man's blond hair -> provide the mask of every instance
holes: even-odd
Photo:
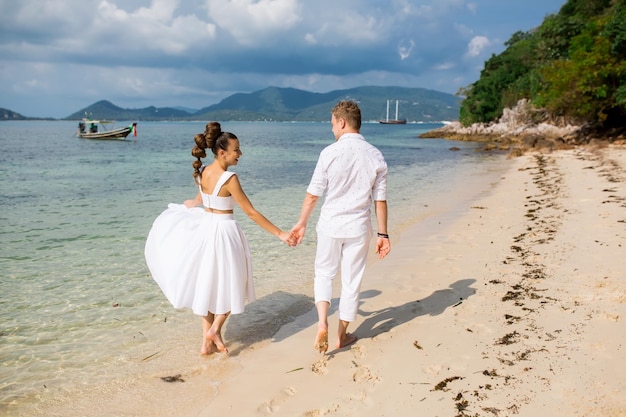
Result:
[[[349,126],[356,130],[360,130],[361,124],[361,112],[357,103],[353,101],[349,100],[345,100],[339,102],[333,107],[332,112],[336,119],[344,119]]]

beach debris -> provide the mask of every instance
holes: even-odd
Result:
[[[513,366],[515,363],[511,360],[499,358],[498,359],[502,364],[510,366]]]
[[[517,342],[517,340],[520,336],[520,334],[516,331],[513,332],[508,334],[499,339],[498,338],[497,344],[505,345],[509,345]]]
[[[521,317],[512,315],[510,314],[505,314],[504,316],[507,323],[508,325],[512,324],[517,321],[521,320]]]
[[[117,308],[117,307],[121,307],[121,304],[119,303],[114,303],[112,306],[112,307]]]
[[[298,368],[296,368],[286,372],[287,373],[289,373],[302,370],[304,369],[301,367]]]
[[[142,359],[142,361],[146,361],[152,358],[159,353],[161,352],[156,352]]]
[[[465,378],[457,376],[456,376],[452,377],[449,377],[440,382],[436,385],[432,391],[436,391],[438,390],[445,391],[449,391],[449,388],[447,388],[447,384],[456,380],[460,380]]]
[[[161,377],[161,381],[162,380],[165,382],[171,383],[174,382],[185,382],[181,375],[182,374],[178,374],[171,376]]]
[[[481,409],[483,410],[483,411],[491,413],[495,415],[496,416],[498,416],[500,411],[501,411],[500,409],[493,407],[485,407]]]
[[[423,349],[416,340],[415,342],[414,340],[413,345],[413,346],[417,348],[418,349],[422,350]]]
[[[466,408],[467,408],[469,404],[467,400],[464,398],[462,393],[458,393],[454,400],[456,401],[455,405],[458,411],[461,413],[460,416],[465,416],[464,412]]]
[[[501,299],[502,301],[515,300],[522,298],[523,298],[522,293],[521,291],[508,291]]]

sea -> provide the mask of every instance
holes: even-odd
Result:
[[[119,377],[137,378],[154,348],[163,351],[173,344],[189,346],[189,354],[198,355],[200,344],[199,320],[189,311],[172,309],[151,277],[144,261],[144,242],[154,219],[172,202],[178,203],[195,196],[191,151],[194,135],[203,131],[206,122],[139,122],[136,137],[131,135],[124,141],[89,140],[76,137],[76,121],[1,121],[0,126],[0,414],[11,416],[29,415],[30,411],[45,409],[45,404],[61,397],[77,395],[93,384],[106,384]],[[472,201],[487,192],[507,168],[506,155],[482,151],[480,144],[436,139],[418,139],[418,135],[443,124],[384,125],[374,122],[364,123],[360,132],[384,154],[389,167],[388,189],[389,229],[392,245],[410,225],[468,209]],[[334,141],[330,123],[224,122],[221,129],[237,134],[243,154],[234,170],[253,205],[279,227],[288,230],[297,220],[305,192],[320,151]],[[246,321],[254,322],[256,338],[270,338],[278,327],[311,309],[315,229],[318,207],[312,217],[304,243],[291,249],[250,221],[240,210],[234,212],[250,242],[257,298],[268,301],[238,321],[245,324],[226,331],[226,342],[251,343],[239,333],[249,332]],[[164,332],[164,323],[178,323],[170,329]],[[131,122],[117,122],[119,128]]]

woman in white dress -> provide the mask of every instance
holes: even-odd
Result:
[[[193,162],[194,171],[193,175],[199,189],[196,197],[181,204],[171,204],[154,222],[146,241],[145,256],[149,270],[167,298],[175,308],[191,308],[194,313],[201,316],[203,337],[201,354],[205,355],[215,351],[228,352],[221,335],[221,329],[229,315],[243,313],[246,298],[249,302],[255,300],[250,254],[246,236],[234,218],[233,211],[235,204],[258,225],[290,246],[296,246],[296,237],[276,226],[255,209],[243,190],[236,174],[227,170],[231,166],[236,165],[242,155],[238,138],[230,132],[222,132],[220,124],[216,122],[209,122],[203,133],[194,136],[195,144],[191,154],[198,159]],[[214,155],[214,161],[209,165],[202,165],[202,158],[206,158],[206,149],[210,149]]]

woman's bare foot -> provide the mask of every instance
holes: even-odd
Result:
[[[207,341],[206,337],[202,345],[200,353],[204,356],[206,355],[210,355],[212,353],[216,351],[216,347],[214,343],[211,341]]]
[[[345,336],[341,337],[340,338],[337,344],[337,348],[341,348],[346,347],[356,342],[358,339],[356,336],[350,333],[346,333]]]
[[[320,353],[325,353],[328,349],[328,333],[327,329],[321,328],[318,331],[315,341],[314,345],[314,349],[318,351]]]
[[[206,333],[205,342],[205,343],[209,343],[215,346],[215,347],[219,352],[228,353],[228,350],[224,344],[219,333],[215,333],[211,329]]]

